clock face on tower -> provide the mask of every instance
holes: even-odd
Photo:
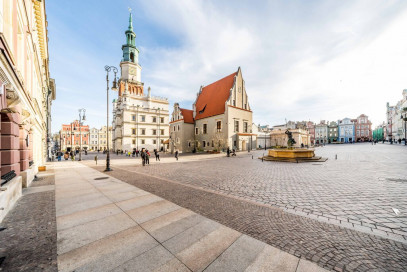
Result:
[[[129,74],[132,75],[136,75],[136,69],[134,68],[130,68],[129,70]]]

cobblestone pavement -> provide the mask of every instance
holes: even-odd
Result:
[[[318,263],[322,267],[340,271],[404,271],[407,264],[407,243],[397,241],[405,241],[407,208],[405,195],[407,191],[406,172],[403,162],[407,162],[407,149],[402,146],[356,144],[350,145],[327,146],[316,150],[317,154],[330,159],[324,163],[305,163],[299,164],[268,162],[262,162],[244,153],[239,153],[237,158],[219,158],[197,162],[182,162],[163,164],[152,164],[147,167],[122,165],[117,161],[113,161],[113,176],[174,202],[260,240],[264,241],[285,251]],[[394,213],[392,207],[400,211],[399,217]],[[255,151],[254,157],[261,155],[263,151]],[[381,235],[391,239],[383,239],[377,235]],[[367,230],[374,235],[365,234]],[[339,157],[335,161],[335,153]],[[294,214],[299,211],[301,216]]]
[[[30,187],[23,190],[23,195],[12,210],[8,214],[0,225],[6,229],[0,232],[0,271],[57,271],[56,232],[55,201],[55,195],[53,190],[43,191],[36,192],[46,186],[54,185],[54,175],[45,175],[32,183]]]
[[[278,162],[262,162],[257,159],[253,159],[246,153],[241,153],[236,157],[177,164],[153,164],[148,167],[142,168],[138,165],[132,168],[126,168],[150,175],[162,177],[203,188],[257,202],[282,208],[288,211],[315,219],[347,227],[401,241],[407,242],[407,147],[398,145],[379,144],[375,145],[367,144],[355,144],[351,145],[331,145],[319,148],[315,151],[318,155],[329,158],[326,163],[305,163],[297,164]],[[255,151],[254,158],[261,156],[265,151]],[[400,211],[398,216],[393,209]],[[120,168],[120,161],[116,162]]]

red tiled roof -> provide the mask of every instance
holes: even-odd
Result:
[[[216,115],[223,114],[225,111],[225,103],[229,97],[230,90],[233,86],[235,75],[238,73],[236,72],[219,80],[203,88],[201,93],[198,97],[196,103],[196,113],[195,120],[197,120]]]
[[[180,108],[182,114],[184,118],[184,123],[189,123],[194,124],[193,114],[193,110],[186,109]]]

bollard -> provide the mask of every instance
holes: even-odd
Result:
[[[262,161],[263,163],[264,160],[264,154],[263,152]]]
[[[335,156],[335,160],[337,160],[337,153]]]

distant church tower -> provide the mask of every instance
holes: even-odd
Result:
[[[135,44],[136,36],[133,30],[132,19],[132,15],[130,12],[129,19],[129,24],[128,28],[125,33],[126,35],[126,44],[122,45],[123,56],[122,60],[120,64],[121,70],[121,76],[119,88],[119,96],[122,96],[125,88],[125,82],[128,81],[128,89],[130,95],[134,93],[140,95],[144,95],[143,89],[143,85],[144,85],[141,81],[141,71],[142,69],[138,62],[139,51]]]

